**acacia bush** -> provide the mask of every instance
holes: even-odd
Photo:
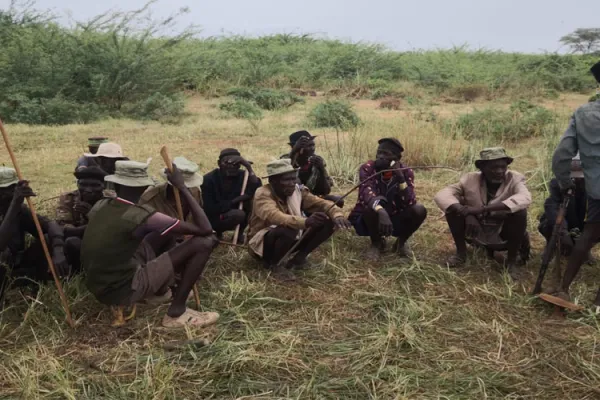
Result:
[[[303,98],[290,91],[262,88],[233,88],[228,91],[228,95],[232,96],[238,100],[243,100],[255,103],[259,107],[266,110],[278,110],[288,108],[295,104],[304,102]]]
[[[360,125],[360,119],[354,110],[351,104],[345,101],[328,99],[328,100],[315,106],[310,112],[308,116],[311,125],[315,127],[332,127],[338,129],[346,129]]]
[[[491,139],[497,142],[508,141],[515,141],[531,137],[551,134],[558,134],[557,114],[544,107],[535,105],[523,100],[511,104],[510,109],[488,108],[474,111],[470,113],[461,115],[456,121],[443,121],[443,127],[446,132],[455,135],[459,134],[468,139]]]

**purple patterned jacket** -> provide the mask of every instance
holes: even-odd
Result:
[[[408,169],[403,171],[394,171],[391,175],[391,179],[385,180],[383,174],[371,179],[360,186],[357,202],[349,217],[350,221],[355,220],[369,208],[373,208],[377,203],[384,207],[390,216],[412,205],[416,204],[416,198],[414,190],[414,173],[412,169]],[[360,167],[359,174],[360,181],[362,181],[375,173],[374,161],[369,161]],[[398,163],[398,168],[404,168],[404,164]]]

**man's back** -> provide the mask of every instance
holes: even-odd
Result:
[[[94,207],[89,215],[89,222],[84,236],[81,250],[82,266],[86,273],[86,284],[89,290],[102,302],[110,304],[116,303],[130,292],[130,282],[137,268],[137,264],[131,260],[143,238],[134,236],[134,231],[153,214],[154,210],[142,206],[138,206],[119,198],[114,199],[102,199]]]

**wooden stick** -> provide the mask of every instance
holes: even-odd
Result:
[[[245,170],[244,174],[243,183],[240,196],[243,196],[247,187],[248,180],[249,178],[249,174],[248,170]],[[237,244],[240,231],[240,227],[239,223],[236,227],[232,243]],[[243,210],[243,202],[239,202],[239,210]]]
[[[184,222],[184,218],[182,205],[179,190],[173,185],[174,194],[176,205],[177,212],[180,220]],[[160,153],[166,165],[167,169],[171,172],[173,171],[173,164],[169,156],[167,147],[163,146],[160,151]],[[193,288],[194,297],[197,309],[200,310],[200,301],[198,289],[195,282]]]
[[[43,230],[40,223],[33,203],[30,197],[26,198],[35,225],[37,230],[40,242],[44,251],[45,256],[47,260],[49,268],[53,276],[55,284],[57,288],[63,308],[66,314],[66,318],[68,323],[71,327],[75,327],[73,322],[68,303],[61,284],[55,269],[55,267],[46,242]],[[24,180],[5,129],[0,118],[0,128],[6,147],[11,159],[19,180]]]

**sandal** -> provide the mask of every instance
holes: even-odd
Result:
[[[187,326],[191,327],[200,328],[215,324],[219,318],[219,314],[214,312],[200,312],[192,310],[188,308],[183,314],[176,318],[171,317],[167,315],[163,316],[162,325],[167,328],[182,328]]]

